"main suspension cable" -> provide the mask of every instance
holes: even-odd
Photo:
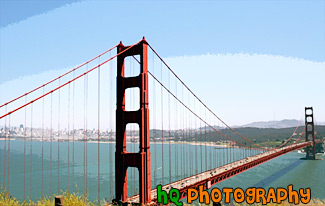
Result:
[[[13,102],[35,91],[36,91],[41,88],[44,87],[49,84],[56,81],[57,80],[76,70],[77,70],[81,67],[91,62],[101,56],[107,53],[112,50],[118,46],[118,44],[113,47],[102,53],[82,64],[65,73],[61,75],[56,78],[55,78],[40,86],[24,94],[1,105],[0,104],[0,108]]]

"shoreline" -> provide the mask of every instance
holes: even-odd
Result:
[[[171,141],[169,142],[168,140],[163,142],[161,141],[150,142],[150,144],[161,144],[168,145],[169,143],[172,144],[187,144],[195,146],[205,146],[221,148],[228,148],[231,146],[224,144],[220,145],[219,143],[218,145],[213,142],[197,142],[177,141]],[[0,141],[20,141],[24,141],[24,138],[9,138],[0,138]],[[30,142],[31,140],[34,141],[42,142],[43,141],[39,138],[35,138],[29,139],[31,138],[26,138],[26,141]],[[99,141],[99,143],[104,144],[115,144],[115,141]],[[59,141],[56,140],[58,139],[53,139],[52,143],[53,142],[68,142],[66,139],[62,139]],[[90,140],[88,141],[86,141],[88,143],[98,143],[98,141]],[[80,141],[78,140],[72,141],[70,140],[69,142],[84,142],[85,141]],[[44,139],[43,142],[52,142],[48,139]],[[135,144],[139,144],[139,142],[126,142],[128,143]],[[236,148],[236,146],[233,146],[233,148]]]

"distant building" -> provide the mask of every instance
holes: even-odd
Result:
[[[23,124],[20,124],[19,129],[20,132],[23,132],[24,131],[24,127]]]

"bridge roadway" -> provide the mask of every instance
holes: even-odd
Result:
[[[163,186],[161,190],[165,190],[168,193],[171,188],[177,188],[180,192],[180,199],[187,197],[187,188],[193,188],[197,189],[202,184],[204,189],[209,189],[213,185],[218,183],[233,176],[265,162],[272,159],[295,150],[300,149],[312,145],[312,141],[308,141],[310,142],[299,143],[291,145],[277,149],[272,150],[243,159],[236,161],[220,167],[203,172],[198,174]],[[135,203],[139,202],[139,195],[135,195],[128,198],[127,202],[131,203]],[[154,204],[157,200],[157,193],[155,188],[151,192],[151,199]],[[317,143],[321,143],[321,139],[315,142]]]

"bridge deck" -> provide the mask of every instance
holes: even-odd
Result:
[[[211,186],[242,172],[267,161],[292,151],[306,147],[312,144],[311,140],[310,142],[299,143],[281,148],[269,151],[246,158],[231,163],[193,176],[165,185],[161,188],[167,192],[172,188],[176,188],[180,191],[181,199],[187,197],[187,188],[198,188],[198,186],[203,185],[204,189],[209,189]],[[152,202],[156,202],[157,198],[156,189],[151,190],[151,196]],[[134,195],[136,196],[129,197],[127,202],[139,202],[139,195]],[[319,143],[319,141],[316,142]]]

